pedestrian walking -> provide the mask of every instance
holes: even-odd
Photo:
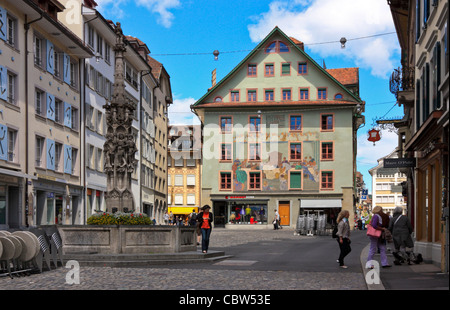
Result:
[[[169,225],[173,225],[174,223],[174,216],[172,211],[170,211],[169,218]]]
[[[410,221],[407,216],[403,216],[403,207],[395,207],[392,220],[389,226],[389,230],[392,234],[394,245],[394,250],[393,254],[395,258],[394,264],[399,265],[405,261],[410,265],[410,256],[413,251],[414,244],[413,240],[411,236],[413,229]]]
[[[208,205],[204,205],[202,208],[202,212],[198,213],[197,220],[200,224],[201,231],[202,237],[202,253],[207,253],[208,250],[211,231],[212,229],[213,215],[210,211],[211,207]]]
[[[383,227],[382,208],[379,206],[375,206],[372,211],[373,215],[369,224],[371,227],[368,227],[368,235],[370,240],[370,247],[368,256],[366,264],[366,268],[370,268],[370,269],[374,268],[373,261],[374,256],[379,249],[380,252],[381,264],[383,268],[391,267],[388,262],[386,251],[386,242],[383,236],[382,232],[387,228]],[[380,236],[369,235],[372,231],[372,227],[374,231],[380,231]]]
[[[197,222],[197,212],[196,214],[195,209],[193,209],[191,214],[189,216],[189,225],[191,226],[195,226]]]
[[[344,264],[344,259],[351,251],[350,242],[351,244],[350,237],[350,227],[348,219],[350,214],[348,210],[342,210],[339,214],[337,219],[338,227],[337,234],[338,238],[337,239],[340,250],[340,253],[338,261],[341,268],[345,269],[349,268]]]
[[[274,212],[275,212],[273,223],[274,226],[274,230],[277,230],[282,227],[280,225],[279,222],[280,219],[279,214],[275,208]]]
[[[168,225],[169,223],[169,214],[166,212],[165,211],[164,217],[164,221],[165,225]]]

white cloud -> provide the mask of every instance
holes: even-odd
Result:
[[[250,37],[253,42],[260,42],[276,25],[288,35],[293,37],[305,43],[306,48],[322,57],[341,56],[354,61],[356,66],[371,70],[372,75],[385,78],[391,71],[394,65],[393,55],[399,51],[397,36],[393,34],[357,40],[353,39],[385,33],[395,32],[389,6],[385,1],[373,0],[356,1],[352,0],[301,0],[293,1],[282,0],[272,2],[269,7],[269,11],[253,17],[254,23],[248,26]],[[341,37],[345,37],[347,41],[345,50],[340,48],[340,43],[318,44],[313,43],[333,42],[339,41]]]
[[[367,129],[358,135],[357,148],[357,160],[365,164],[372,165],[373,168],[378,164],[377,160],[385,156],[390,154],[395,149],[398,144],[398,137],[397,133],[386,130],[381,130],[381,139],[374,144],[367,140],[368,136],[367,133],[369,129]]]
[[[158,23],[167,28],[171,28],[174,16],[170,11],[172,9],[178,8],[181,4],[179,0],[136,0],[130,2],[135,2],[135,5],[139,6],[144,7],[151,12],[159,15]],[[97,9],[102,12],[103,12],[108,16],[113,16],[116,18],[122,18],[126,17],[126,13],[123,8],[131,0],[97,0],[98,5]]]
[[[157,13],[160,15],[158,22],[167,28],[171,27],[174,16],[169,10],[179,7],[181,4],[179,0],[136,0],[137,5],[143,6],[152,12]]]
[[[198,118],[192,111],[191,113],[190,105],[194,104],[197,100],[193,98],[185,98],[181,99],[174,99],[173,103],[169,107],[168,111],[169,117],[169,123],[172,125],[178,124],[194,125],[201,124]]]
[[[381,140],[375,143],[375,145],[371,142],[367,140],[368,136],[367,132],[370,130],[366,128],[361,129],[357,139],[357,170],[363,174],[365,184],[369,189],[370,192],[372,188],[372,180],[368,170],[378,165],[377,160],[388,155],[393,152],[398,144],[398,135],[394,132],[390,132],[386,130],[381,131]]]

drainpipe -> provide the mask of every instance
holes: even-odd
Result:
[[[143,107],[142,103],[143,89],[142,85],[144,84],[143,81],[143,77],[147,75],[151,74],[151,70],[142,70],[140,76],[140,110],[139,127],[140,135],[139,144],[140,142],[139,151],[139,164],[140,162],[141,167],[139,167],[140,171],[139,173],[140,177],[139,185],[140,197],[140,206],[143,207],[142,196],[142,176],[143,178],[142,169],[141,170],[142,164],[142,140],[143,142],[142,133],[142,115]],[[143,208],[142,207],[141,212],[143,212]],[[143,75],[143,72],[147,72],[145,73]],[[153,115],[152,118],[153,120]]]
[[[160,84],[159,80],[157,81],[156,82],[156,86],[153,88],[152,93],[152,118],[154,129],[154,136],[156,136],[156,127],[154,111],[155,105],[156,100],[155,91],[160,85],[158,84]],[[156,183],[154,182],[155,178],[155,167],[156,159],[155,157],[155,162],[151,165],[153,165],[153,175],[152,180],[153,188],[152,186],[153,194],[153,210],[152,212],[154,217],[156,217],[156,213],[155,196],[155,187]],[[155,143],[155,137],[153,137],[153,141],[152,145],[154,150],[156,144]]]
[[[28,94],[28,57],[29,53],[28,48],[28,31],[31,24],[40,20],[43,18],[43,14],[41,11],[40,17],[27,23],[27,15],[25,15],[25,22],[24,26],[25,32],[25,65],[25,141],[27,149],[29,145],[28,113],[28,105],[29,101]],[[25,188],[25,210],[27,210],[29,205],[28,196],[28,180],[26,177]],[[28,176],[29,172],[29,161],[28,150],[25,153],[25,172]],[[28,228],[29,225],[28,220],[28,216],[26,214],[25,219],[25,223]],[[33,210],[28,210],[28,212],[32,212],[32,219],[34,219],[34,207]]]
[[[80,156],[80,170],[83,169],[83,184],[84,184],[82,192],[83,209],[82,216],[82,221],[85,225],[87,223],[86,210],[87,188],[85,160],[86,160],[86,150],[85,152],[86,147],[85,143],[86,139],[86,127],[84,123],[85,117],[86,90],[85,88],[86,68],[86,62],[84,57],[81,62],[82,64],[82,68],[79,68],[80,92],[83,91],[82,96],[83,100],[80,103],[80,114],[79,121],[80,131],[82,131],[80,147],[80,152],[82,152],[83,160],[81,160],[81,153]],[[83,78],[81,78],[81,71],[83,74]],[[81,177],[81,170],[80,175]]]

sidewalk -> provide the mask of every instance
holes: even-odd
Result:
[[[429,263],[423,262],[419,264],[413,264],[411,265],[403,264],[399,266],[393,264],[394,259],[392,254],[388,253],[388,259],[392,267],[388,268],[383,268],[370,270],[365,268],[367,258],[369,249],[369,244],[362,251],[360,257],[361,265],[367,284],[368,290],[449,290],[449,275],[442,273],[439,267]],[[375,260],[380,261],[379,253],[375,255]],[[376,277],[379,272],[380,277],[380,281],[377,281],[379,277]]]

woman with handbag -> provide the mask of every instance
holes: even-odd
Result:
[[[382,216],[381,217],[382,209],[380,206],[375,206],[372,211],[373,215],[371,220],[367,228],[367,234],[370,240],[370,247],[368,256],[366,264],[366,268],[374,269],[373,262],[373,258],[379,248],[380,252],[381,264],[383,268],[392,267],[389,265],[386,253],[386,243],[382,235],[383,231],[386,229],[383,225]]]

